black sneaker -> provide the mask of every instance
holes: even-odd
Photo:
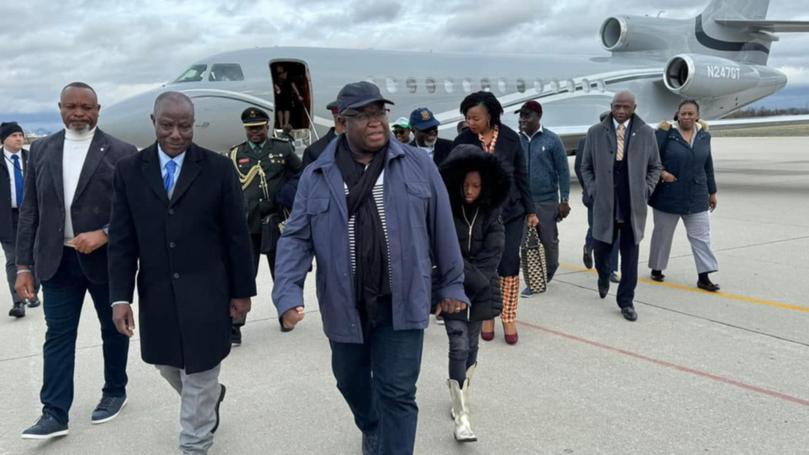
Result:
[[[22,439],[27,439],[44,440],[64,436],[68,434],[68,428],[67,424],[60,424],[51,414],[43,413],[34,425],[23,431],[21,435]]]
[[[127,403],[127,397],[125,396],[117,397],[104,395],[95,409],[92,414],[91,419],[91,424],[99,424],[108,422],[116,417]]]
[[[15,302],[12,308],[8,314],[10,317],[21,318],[25,316],[26,308],[24,302]]]
[[[231,344],[234,346],[240,346],[242,342],[242,336],[241,331],[239,326],[234,325],[232,326],[231,335]]]

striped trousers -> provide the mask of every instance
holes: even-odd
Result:
[[[683,220],[694,257],[698,273],[714,272],[718,270],[718,262],[710,247],[710,221],[708,211],[686,215],[674,214],[653,209],[654,228],[651,241],[649,261],[648,266],[653,270],[666,270],[669,260],[674,232],[680,219]]]

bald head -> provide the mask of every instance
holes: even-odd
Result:
[[[615,94],[611,104],[611,113],[614,119],[620,123],[624,123],[627,119],[631,118],[635,111],[636,107],[636,102],[635,95],[626,89],[625,91],[621,91]]]
[[[194,110],[193,103],[189,97],[182,93],[174,91],[168,91],[160,94],[155,100],[153,110],[153,117],[157,117],[161,110],[168,108],[174,110],[188,110],[193,118]]]
[[[153,112],[151,116],[155,129],[157,141],[163,151],[170,156],[174,157],[184,152],[190,146],[193,139],[194,113],[194,107],[191,99],[182,93],[169,91],[160,94],[155,101]]]

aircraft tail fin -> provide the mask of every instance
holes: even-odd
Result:
[[[705,22],[723,19],[738,19],[761,20],[766,18],[769,5],[769,0],[712,0],[710,4],[704,10],[701,15]]]

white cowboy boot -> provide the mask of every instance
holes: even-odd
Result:
[[[465,399],[465,393],[461,390],[457,381],[450,379],[448,384],[452,398],[452,413],[454,417],[455,428],[454,433],[455,439],[460,442],[469,442],[476,441],[477,438],[471,427],[469,413]],[[464,384],[468,386],[468,379]]]

